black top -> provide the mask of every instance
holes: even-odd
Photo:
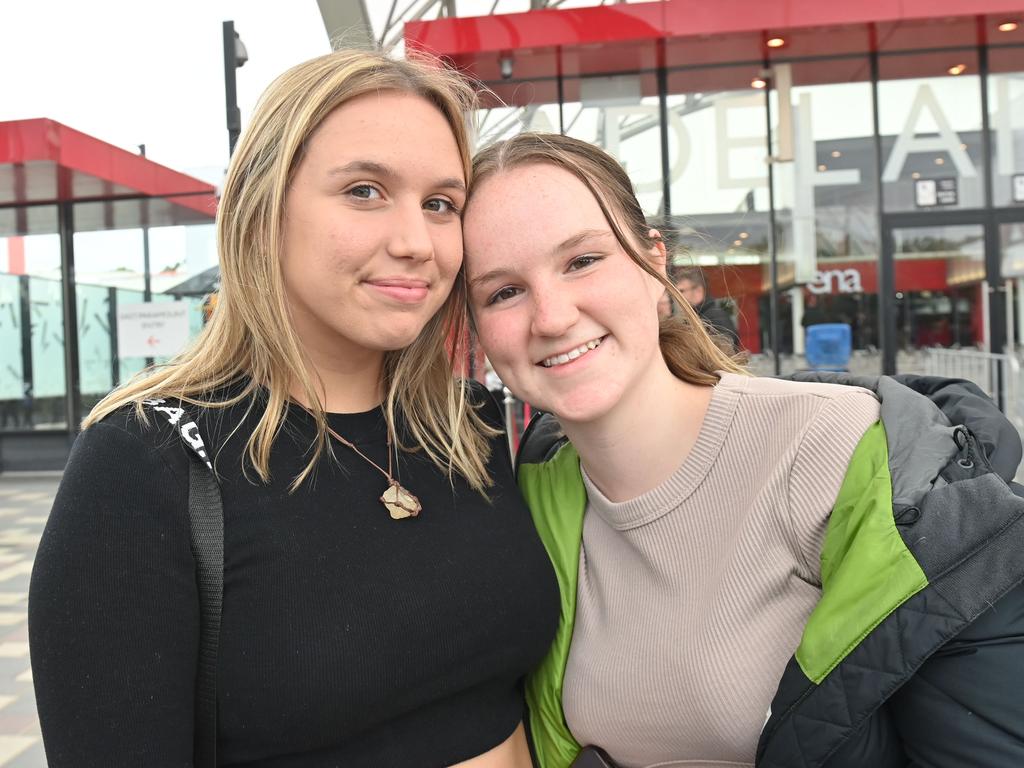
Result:
[[[739,337],[731,315],[717,300],[707,299],[703,302],[694,306],[695,311],[708,327],[710,331],[725,337],[731,344],[734,350],[739,348]]]
[[[553,570],[513,481],[504,436],[494,437],[489,468],[496,483],[485,500],[458,477],[453,484],[422,453],[401,455],[397,465],[403,485],[420,498],[424,510],[416,519],[392,520],[378,499],[388,484],[383,475],[343,445],[334,444],[339,463],[323,458],[314,477],[290,495],[288,485],[307,462],[314,421],[302,409],[292,408],[272,454],[270,483],[242,475],[243,446],[259,415],[242,404],[198,418],[221,482],[225,525],[224,603],[218,673],[220,765],[274,768],[445,766],[480,754],[506,740],[522,718],[521,678],[546,652],[559,617],[558,594]],[[187,520],[188,457],[179,437],[158,413],[144,429],[127,408],[84,431],[76,442],[37,553],[30,590],[29,629],[39,716],[50,768],[191,767],[194,687],[198,641],[198,602]],[[364,414],[329,414],[330,425],[383,467],[387,467],[385,423],[379,409]],[[500,427],[500,411],[482,388],[473,387],[488,422]]]

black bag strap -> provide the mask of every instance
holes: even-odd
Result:
[[[219,486],[196,422],[188,418],[183,408],[166,404],[165,400],[146,400],[145,404],[164,414],[177,429],[190,454],[188,506],[191,548],[196,564],[196,574],[200,607],[200,632],[195,701],[194,768],[217,768],[217,667],[223,593],[223,511]]]

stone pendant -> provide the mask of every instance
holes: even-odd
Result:
[[[380,500],[388,510],[391,518],[396,520],[418,516],[422,507],[417,497],[402,486],[396,481],[392,480],[390,485],[380,498]]]

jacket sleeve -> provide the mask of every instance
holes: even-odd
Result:
[[[971,625],[926,662],[921,668],[892,698],[887,705],[899,732],[910,766],[927,766],[931,768],[958,768],[969,765],[990,768],[1010,768],[1024,765],[1024,600],[1024,585],[1018,585],[997,602]]]
[[[187,480],[174,473],[155,449],[121,426],[102,421],[83,432],[75,443],[36,555],[29,593],[29,640],[38,711],[48,763],[51,768],[186,768],[192,765],[193,698],[198,642],[198,599],[187,527]]]

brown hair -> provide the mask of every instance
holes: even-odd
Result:
[[[270,449],[283,425],[290,385],[296,381],[316,420],[317,432],[310,462],[293,481],[293,490],[310,474],[325,449],[331,454],[320,390],[290,320],[280,267],[284,209],[288,188],[308,140],[331,112],[359,95],[385,91],[409,92],[428,100],[444,116],[456,140],[468,184],[471,172],[471,133],[468,121],[477,100],[471,87],[457,75],[432,60],[396,60],[376,51],[342,50],[304,62],[281,74],[264,92],[238,144],[227,172],[217,216],[217,241],[221,270],[220,297],[209,323],[194,344],[163,368],[145,372],[103,399],[82,423],[85,428],[130,402],[144,420],[141,400],[160,397],[177,399],[207,407],[226,407],[266,390],[266,405],[247,443],[247,457],[263,482],[269,479]],[[467,403],[465,387],[453,377],[453,362],[462,351],[460,342],[446,347],[447,340],[462,341],[466,330],[465,285],[460,274],[447,301],[408,348],[385,354],[383,371],[386,419],[393,430],[397,405],[415,443],[443,470],[460,472],[478,491],[491,483],[486,469],[491,431]],[[241,391],[216,401],[218,390],[239,379],[246,380]]]
[[[716,371],[743,372],[744,354],[732,355],[728,350],[731,346],[728,340],[711,334],[671,280],[651,263],[646,253],[658,240],[649,235],[650,226],[634,194],[630,180],[622,166],[610,155],[595,145],[568,136],[527,132],[488,146],[476,155],[473,162],[474,187],[478,188],[487,178],[501,172],[532,164],[549,164],[565,170],[580,180],[596,199],[618,243],[637,266],[660,282],[680,307],[680,313],[660,320],[659,345],[670,371],[678,378],[692,384],[711,385],[717,382]]]

